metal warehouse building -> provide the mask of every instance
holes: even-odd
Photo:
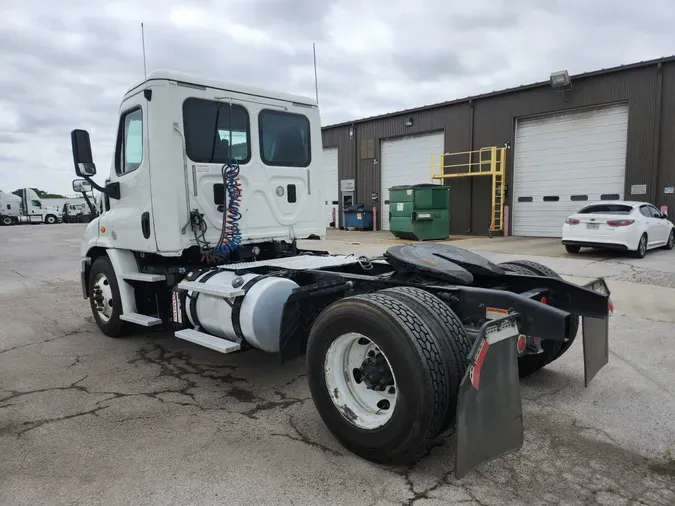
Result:
[[[494,146],[504,153],[505,191],[502,198],[507,207],[511,235],[559,237],[564,219],[587,202],[622,198],[650,202],[658,206],[667,205],[672,215],[675,209],[675,56],[570,76],[565,73],[553,73],[549,81],[324,127],[322,131],[326,180],[327,223],[331,222],[335,207],[340,227],[343,204],[351,202],[377,208],[377,229],[388,230],[388,187],[431,182],[430,156],[437,161],[440,154],[474,151]],[[451,234],[486,234],[495,221],[491,205],[493,191],[491,177],[463,177],[444,180],[451,186]],[[463,171],[450,169],[446,165],[440,169],[443,174]],[[481,153],[474,153],[471,162],[475,164]]]

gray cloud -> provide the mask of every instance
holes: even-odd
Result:
[[[675,8],[670,0],[653,0],[641,3],[569,0],[475,0],[462,4],[440,0],[283,0],[112,0],[102,3],[66,0],[56,3],[43,0],[4,0],[0,25],[0,188],[8,192],[19,186],[35,186],[58,192],[70,192],[72,169],[69,134],[74,127],[89,129],[102,181],[112,153],[119,101],[127,89],[143,79],[140,22],[145,22],[148,69],[165,68],[313,96],[312,41],[317,43],[319,86],[323,124],[327,124],[457,98],[545,79],[551,71],[566,68],[573,73],[658,57],[672,52],[670,24]]]

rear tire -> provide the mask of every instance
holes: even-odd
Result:
[[[373,462],[385,464],[408,464],[418,459],[445,422],[451,399],[449,371],[451,366],[440,342],[428,322],[412,308],[393,297],[382,293],[376,293],[345,298],[333,303],[320,314],[312,326],[308,340],[306,360],[309,386],[314,403],[324,423],[344,447],[359,456]],[[381,412],[363,403],[354,403],[352,391],[367,389],[366,397],[374,390],[364,386],[367,382],[364,366],[367,358],[358,370],[359,360],[333,361],[334,348],[350,336],[358,336],[351,346],[358,351],[358,346],[373,343],[384,356],[394,379],[395,398],[392,402],[392,412],[378,424],[371,420]],[[352,387],[341,389],[333,386],[341,378]]]
[[[96,259],[93,263],[89,277],[89,298],[93,316],[100,330],[107,336],[117,338],[127,333],[128,329],[128,324],[119,318],[122,313],[121,298],[114,269],[110,261],[105,255]],[[100,290],[101,292],[99,296],[94,293]],[[100,297],[99,302],[95,299]]]
[[[571,315],[568,333],[564,342],[543,339],[541,343],[544,352],[537,355],[526,355],[518,359],[519,371],[520,377],[525,377],[530,375],[562,356],[572,345],[578,332],[579,322],[579,315]],[[522,274],[526,274],[551,277],[558,279],[563,279],[555,271],[543,265],[536,262],[522,260],[518,261],[505,262],[499,265],[509,270]]]
[[[647,251],[648,239],[647,234],[643,234],[640,239],[636,250],[632,252],[633,257],[640,259],[645,257]]]
[[[442,347],[441,352],[450,359],[450,369],[448,373],[450,380],[450,402],[446,416],[439,433],[446,431],[454,421],[456,416],[457,396],[460,384],[466,372],[468,365],[468,356],[472,346],[472,342],[467,335],[464,327],[458,317],[444,302],[434,295],[421,289],[412,287],[397,287],[376,292],[388,295],[397,299],[412,309],[428,323],[437,337]]]
[[[576,254],[580,252],[581,248],[580,246],[570,245],[565,245],[565,248],[568,253],[572,254]]]

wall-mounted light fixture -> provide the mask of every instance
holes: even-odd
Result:
[[[571,79],[567,70],[561,70],[563,71],[554,72],[550,74],[550,84],[552,88],[557,89],[567,89],[571,87]]]
[[[410,127],[413,126],[413,119],[414,118],[410,117],[404,122],[404,126],[406,127]]]

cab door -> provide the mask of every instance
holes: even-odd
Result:
[[[116,147],[112,164],[110,183],[119,183],[120,199],[109,198],[109,211],[102,215],[100,221],[100,239],[106,239],[113,247],[148,252],[156,251],[156,242],[152,222],[152,199],[150,181],[150,160],[148,144],[148,104],[141,91],[128,99],[122,104],[117,136]]]

